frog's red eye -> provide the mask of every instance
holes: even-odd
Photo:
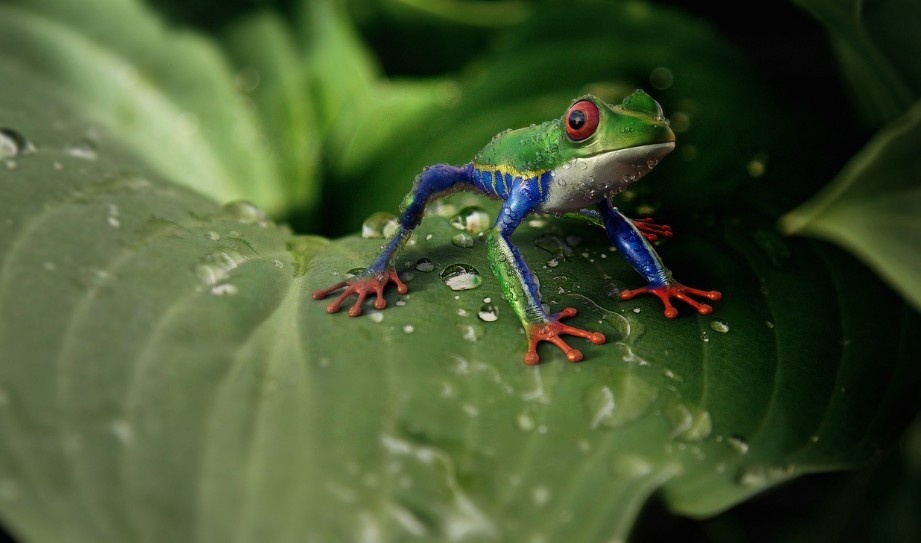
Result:
[[[598,127],[599,119],[599,111],[597,106],[590,100],[580,100],[571,106],[567,112],[565,118],[565,126],[567,134],[573,141],[581,141],[586,139],[593,135]]]

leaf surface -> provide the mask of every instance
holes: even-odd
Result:
[[[671,508],[686,514],[709,515],[797,474],[857,465],[897,434],[918,405],[917,316],[852,258],[825,243],[784,238],[747,220],[696,220],[659,248],[664,259],[683,283],[724,291],[713,316],[697,316],[684,307],[678,320],[667,320],[651,297],[621,303],[610,294],[640,281],[595,228],[556,220],[523,226],[514,238],[537,275],[547,305],[577,307],[576,324],[606,333],[609,342],[599,347],[574,339],[587,358],[577,366],[544,345],[539,367],[523,365],[524,337],[489,270],[481,240],[464,249],[450,242],[459,231],[449,218],[435,213],[424,221],[399,263],[412,292],[402,297],[388,291],[389,309],[356,318],[328,314],[309,294],[373,258],[381,239],[296,237],[246,203],[219,205],[160,177],[113,140],[101,140],[94,159],[68,152],[69,135],[87,125],[45,93],[41,81],[1,64],[3,80],[16,80],[19,92],[0,88],[5,135],[21,143],[0,164],[0,424],[0,516],[25,541],[417,540],[422,541],[601,541],[627,537],[635,516],[650,495],[661,490]],[[483,276],[479,288],[454,292],[440,276],[445,268],[458,263],[473,266]],[[431,259],[434,270],[416,269],[420,258]],[[498,319],[478,317],[491,303]]]
[[[269,211],[278,211],[286,201],[274,151],[268,146],[262,125],[234,86],[234,76],[226,59],[211,41],[193,33],[168,27],[146,6],[134,0],[92,0],[73,2],[66,0],[17,0],[0,5],[0,57],[24,67],[42,79],[44,87],[79,110],[84,117],[95,122],[82,133],[72,133],[72,144],[94,145],[99,137],[113,136],[150,164],[154,171],[221,201],[246,199],[257,202]]]

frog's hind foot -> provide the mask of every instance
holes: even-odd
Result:
[[[633,219],[634,224],[641,234],[649,241],[656,241],[661,237],[670,238],[674,236],[671,228],[669,225],[655,223],[651,217],[648,217],[640,219]]]
[[[392,282],[396,285],[398,294],[404,294],[408,293],[408,288],[400,279],[395,269],[390,269],[381,273],[361,273],[345,281],[342,281],[324,289],[315,290],[312,294],[313,299],[321,300],[331,293],[340,289],[345,288],[337,299],[329,303],[326,308],[327,313],[335,313],[339,311],[344,301],[352,295],[358,296],[355,302],[349,309],[347,314],[351,317],[358,317],[362,311],[362,304],[369,294],[373,293],[376,297],[374,304],[375,309],[382,310],[388,306],[382,292],[388,283]]]
[[[527,328],[527,332],[529,344],[527,352],[524,357],[524,362],[529,365],[534,365],[538,363],[540,358],[536,351],[537,344],[542,341],[548,341],[562,350],[569,361],[574,363],[582,360],[584,355],[578,350],[573,348],[560,337],[560,335],[571,335],[587,339],[597,345],[603,344],[607,338],[600,332],[591,332],[560,323],[561,319],[572,317],[577,313],[574,308],[568,307],[559,313],[549,316],[547,321],[530,324]]]
[[[712,307],[707,304],[698,302],[689,296],[695,296],[702,297],[712,301],[722,299],[722,294],[717,291],[705,291],[685,286],[678,283],[673,283],[654,287],[647,287],[631,290],[625,290],[620,293],[621,300],[629,300],[638,295],[648,293],[658,297],[664,305],[664,315],[668,318],[676,318],[679,312],[671,303],[670,299],[674,298],[682,301],[693,307],[699,313],[705,315],[712,313]]]

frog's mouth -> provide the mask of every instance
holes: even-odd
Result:
[[[602,199],[610,197],[624,190],[654,168],[660,160],[674,149],[676,143],[672,141],[609,151],[586,157],[576,158],[554,171],[554,182],[542,207],[545,211],[560,212],[576,211],[595,204]]]

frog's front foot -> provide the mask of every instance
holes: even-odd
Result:
[[[337,299],[327,305],[326,309],[328,313],[335,313],[339,311],[344,301],[352,295],[358,295],[355,303],[349,308],[348,313],[350,317],[355,317],[361,314],[362,310],[361,306],[368,295],[373,293],[377,296],[373,304],[376,309],[381,310],[387,307],[387,303],[383,296],[383,290],[388,283],[392,282],[396,285],[398,293],[404,294],[408,293],[408,288],[399,278],[397,273],[392,267],[380,273],[361,273],[345,281],[340,282],[327,288],[315,291],[312,295],[313,299],[318,300],[322,299],[332,292],[344,288],[344,290]]]
[[[705,315],[712,312],[712,306],[697,301],[690,297],[691,295],[705,298],[712,301],[721,299],[722,295],[717,291],[705,291],[685,286],[678,283],[673,282],[668,284],[654,287],[649,286],[632,290],[625,290],[620,293],[621,300],[628,300],[638,295],[646,293],[654,294],[661,300],[665,308],[664,315],[669,318],[675,318],[679,312],[671,303],[669,299],[674,298],[682,301],[690,305],[700,313]]]
[[[633,222],[636,227],[645,238],[651,241],[655,241],[660,237],[672,237],[673,235],[670,225],[659,224],[655,223],[652,218],[648,217],[647,218],[637,219],[633,219]]]
[[[536,351],[537,344],[542,341],[549,341],[562,350],[570,362],[580,362],[583,358],[582,352],[573,348],[560,338],[562,334],[571,335],[587,339],[594,344],[599,345],[605,343],[605,337],[602,333],[586,331],[560,323],[561,319],[568,318],[576,315],[576,309],[569,307],[559,313],[549,316],[546,322],[531,323],[526,329],[529,343],[528,350],[524,357],[524,362],[529,365],[536,365],[539,361],[539,357]]]

